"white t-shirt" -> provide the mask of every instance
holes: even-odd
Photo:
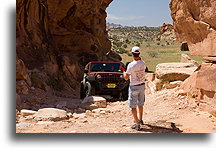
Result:
[[[143,83],[145,83],[145,72],[146,66],[144,62],[145,61],[139,60],[138,61],[134,61],[128,64],[127,70],[126,73],[129,74],[130,74],[130,85],[137,85]]]

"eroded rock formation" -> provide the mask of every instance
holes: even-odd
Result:
[[[185,80],[181,87],[185,92],[189,98],[195,99],[198,107],[202,110],[207,111],[215,116],[216,114],[215,108],[216,86],[216,78],[215,74],[216,70],[215,58],[216,54],[215,45],[216,24],[215,9],[215,0],[172,0],[170,4],[172,19],[173,19],[174,29],[176,33],[177,39],[181,41],[187,42],[189,46],[189,49],[193,55],[210,56],[203,59],[208,60],[208,63],[202,63],[199,67],[189,78]]]
[[[16,12],[16,40],[17,62],[17,87],[19,90],[18,94],[19,94],[21,98],[25,98],[27,94],[34,94],[36,97],[38,93],[33,93],[39,88],[45,91],[45,93],[49,92],[51,95],[62,94],[66,95],[71,98],[79,98],[79,82],[82,78],[82,67],[90,61],[95,60],[102,60],[106,59],[106,54],[111,50],[111,43],[108,39],[106,28],[106,21],[105,19],[107,15],[105,11],[109,4],[113,0],[93,0],[89,1],[83,0],[40,0],[36,1],[22,0],[16,0],[17,7]]]
[[[212,56],[216,56],[215,45],[216,40],[215,39],[216,30],[215,26],[216,26],[215,0],[172,0],[170,4],[171,13],[173,21],[174,29],[175,30],[177,39],[184,42],[187,42],[189,46],[190,50],[193,55]]]

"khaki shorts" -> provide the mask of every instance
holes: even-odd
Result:
[[[138,106],[143,106],[145,101],[145,84],[138,86],[129,86],[129,91],[128,104],[130,108],[136,108]]]

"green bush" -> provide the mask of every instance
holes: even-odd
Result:
[[[122,48],[118,48],[117,50],[116,48],[116,52],[120,54],[128,53],[128,51]]]
[[[123,43],[118,41],[115,41],[112,43],[118,47],[121,47]]]
[[[140,47],[140,43],[138,42],[134,45]]]
[[[49,77],[46,83],[47,83],[48,87],[49,86],[55,87],[57,85],[57,81],[52,77]]]
[[[36,73],[32,73],[30,76],[31,82],[32,82],[32,86],[43,89],[45,89],[44,80],[40,75]]]
[[[128,47],[127,44],[124,44],[123,47],[126,48]]]

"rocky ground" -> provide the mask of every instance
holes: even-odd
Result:
[[[66,118],[60,118],[57,120],[53,120],[49,117],[45,119],[40,119],[35,115],[39,112],[25,113],[18,113],[17,116],[16,132],[19,133],[215,133],[215,117],[210,114],[206,112],[199,111],[195,103],[191,100],[182,95],[178,87],[173,89],[168,89],[162,90],[146,96],[146,102],[144,108],[144,124],[146,125],[141,126],[141,131],[137,131],[130,128],[134,124],[130,110],[127,105],[127,101],[107,102],[106,108],[99,108],[92,110],[88,110],[80,109],[76,111],[77,113],[70,112],[69,110],[65,111],[61,110],[61,112],[66,113]]]

